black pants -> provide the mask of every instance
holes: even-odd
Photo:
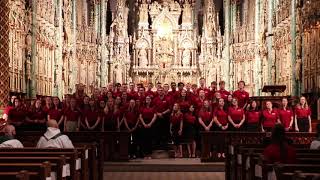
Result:
[[[165,116],[161,118],[157,118],[157,119],[154,125],[153,130],[153,135],[154,139],[155,147],[162,147],[160,146],[165,145],[169,142],[170,136],[170,126],[169,117],[167,116]]]
[[[246,130],[249,132],[258,132],[259,130],[259,125],[257,124],[246,124]]]
[[[140,129],[141,133],[141,137],[138,139],[140,139],[139,143],[143,154],[144,156],[148,155],[147,156],[152,154],[152,148],[153,132],[153,128],[142,128]]]
[[[299,132],[309,132],[309,127],[310,129],[309,123],[309,119],[307,118],[297,118],[297,123],[299,130]]]

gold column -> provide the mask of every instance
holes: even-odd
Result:
[[[1,13],[0,20],[0,70],[0,102],[4,103],[0,106],[4,106],[7,102],[9,93],[9,60],[9,28],[9,10],[10,12],[9,5],[9,0],[1,0],[0,3],[0,15]]]

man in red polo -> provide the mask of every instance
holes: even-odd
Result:
[[[238,84],[238,88],[240,88],[233,93],[233,97],[237,99],[238,100],[238,104],[240,108],[244,108],[247,104],[247,103],[249,100],[249,93],[244,90],[245,82],[243,81],[239,81]]]
[[[221,97],[222,98],[226,101],[224,102],[227,102],[228,97],[230,94],[231,93],[226,90],[225,89],[225,81],[220,81],[219,84],[220,90],[218,92],[220,93]]]
[[[200,78],[199,82],[200,86],[197,90],[197,94],[199,94],[200,91],[203,90],[207,99],[209,97],[209,93],[210,91],[206,86],[205,78],[201,77],[203,78]]]

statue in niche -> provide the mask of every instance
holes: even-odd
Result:
[[[190,66],[191,58],[191,53],[189,49],[185,49],[183,52],[182,57],[182,65],[185,67]]]
[[[120,67],[119,69],[119,65],[116,65],[113,73],[114,75],[114,81],[117,83],[122,83],[122,73]]]
[[[159,3],[155,1],[156,2],[153,2],[151,6],[149,8],[150,12],[153,13],[158,14],[159,12],[160,7]]]
[[[145,49],[140,49],[139,52],[138,58],[139,62],[139,66],[141,67],[145,67],[149,64],[148,63],[147,53]]]
[[[170,11],[180,11],[180,5],[176,0],[175,2],[170,4]]]
[[[146,23],[148,22],[148,5],[146,4],[142,4],[140,9],[139,16],[139,22]]]
[[[300,66],[302,66],[302,62],[301,58],[299,58],[296,60],[295,69],[295,73],[296,71],[295,75],[295,79],[298,81],[302,80],[301,79],[301,73],[302,75],[301,71],[302,67]]]
[[[182,19],[183,21],[181,22],[186,23],[191,23],[191,19],[192,15],[191,11],[191,7],[189,3],[186,3],[184,7],[183,13],[183,17]]]

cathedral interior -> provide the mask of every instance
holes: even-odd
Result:
[[[18,94],[22,96],[31,97],[52,95],[61,97],[65,94],[72,94],[75,90],[75,85],[81,83],[85,85],[87,94],[91,94],[94,88],[105,87],[110,83],[138,83],[174,82],[197,83],[200,77],[205,77],[208,86],[213,81],[225,80],[227,89],[236,89],[238,81],[243,80],[250,95],[261,97],[263,85],[286,85],[286,90],[282,95],[297,95],[308,93],[319,97],[320,89],[320,0],[315,0],[0,0],[0,69],[0,96],[2,102],[11,94]]]

